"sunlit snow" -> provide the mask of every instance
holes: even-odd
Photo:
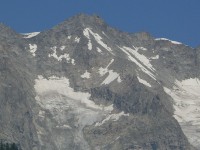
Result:
[[[63,60],[61,59],[66,59],[67,61],[67,63],[72,63],[70,64],[75,65],[75,60],[70,58],[69,54],[66,53],[62,55],[58,56],[57,53],[57,47],[55,46],[50,48],[52,49],[50,50],[53,50],[53,53],[49,54],[48,57],[52,57],[59,61],[60,62]],[[65,46],[61,46],[60,49],[61,50],[63,51],[65,48]]]
[[[73,65],[75,65],[76,64],[74,59],[71,59],[72,66]]]
[[[158,59],[159,59],[159,55],[155,55],[157,56],[150,57],[150,59],[155,59],[153,60]]]
[[[160,41],[168,41],[174,44],[182,44],[182,43],[175,41],[170,40],[166,38],[157,38],[154,40],[158,41],[162,40]]]
[[[31,33],[25,33],[21,34],[25,36],[22,38],[31,38],[36,36],[41,32],[33,32]]]
[[[94,37],[98,44],[102,45],[101,46],[112,54],[113,54],[112,51],[112,49],[106,44],[102,41],[102,37],[98,34],[93,32],[90,28],[85,28],[83,32],[83,33],[89,40],[88,45],[88,49],[91,50],[92,46],[91,47],[92,44],[91,43],[90,34]]]
[[[86,36],[88,40],[89,40],[87,46],[88,44],[88,49],[91,50],[92,50],[92,45],[89,32],[88,29],[89,28],[84,29],[83,32],[84,36]]]
[[[174,110],[175,108],[174,116],[180,124],[182,128],[183,131],[188,138],[191,144],[199,148],[200,148],[200,138],[199,134],[200,128],[200,80],[196,78],[192,78],[181,81],[177,80],[175,81],[173,89],[171,89],[164,87],[165,92],[171,96],[173,98],[174,102]]]
[[[36,101],[43,110],[39,115],[41,115],[44,117],[44,111],[51,113],[56,128],[71,130],[72,128],[71,124],[77,128],[73,128],[74,136],[78,138],[74,139],[78,141],[75,142],[81,143],[86,142],[83,135],[82,130],[86,125],[91,125],[104,119],[111,115],[113,109],[113,105],[108,106],[100,105],[95,104],[90,98],[91,95],[89,93],[79,92],[75,92],[70,86],[69,80],[67,78],[63,77],[60,78],[53,76],[47,79],[42,76],[38,76],[38,79],[35,80],[35,86],[34,86],[36,93]],[[39,137],[43,136],[43,131],[46,128],[41,127],[37,127],[37,132]],[[58,138],[56,134],[54,138]],[[69,118],[74,116],[76,118]],[[111,120],[112,122],[112,117]]]
[[[147,48],[141,47],[137,47],[138,51],[139,50],[147,51]]]
[[[81,75],[81,78],[85,78],[88,79],[90,78],[90,73],[86,70],[84,74]]]
[[[35,44],[29,44],[30,52],[31,52],[34,57],[35,55],[36,50],[37,52],[37,45]]]
[[[109,73],[105,80],[101,83],[104,84],[109,84],[113,81],[119,77],[119,74],[113,71],[114,70],[109,70],[108,73]]]
[[[139,54],[137,51],[137,50],[129,48],[130,47],[119,47],[128,57],[128,59],[136,64],[139,68],[140,69],[145,73],[151,77],[152,79],[156,80],[155,76],[152,72],[156,71],[155,70],[151,64],[149,59],[143,55]]]
[[[99,72],[100,76],[104,76],[107,72],[108,74],[108,75],[105,79],[101,84],[109,84],[116,79],[117,79],[117,80],[120,84],[121,80],[120,77],[118,73],[113,71],[114,70],[110,70],[108,69],[110,65],[114,62],[114,59],[112,59],[106,67],[107,68],[101,68],[103,67],[99,68]]]
[[[60,49],[61,50],[63,51],[66,47],[67,46],[61,46]]]
[[[118,83],[121,83],[122,81],[120,75],[117,79]]]
[[[140,83],[144,84],[146,86],[151,87],[151,86],[146,80],[142,79],[141,78],[137,76],[138,79]]]
[[[66,38],[71,39],[71,35],[70,35]]]
[[[100,53],[102,53],[102,50],[98,47],[97,46],[97,51]]]
[[[80,42],[80,38],[78,37],[76,37],[75,40],[76,43],[79,43]]]

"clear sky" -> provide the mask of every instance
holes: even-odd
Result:
[[[100,16],[110,25],[123,31],[130,32],[136,32],[145,31],[151,33],[155,37],[163,37],[182,42],[193,47],[200,45],[200,0],[0,0],[0,22],[2,22],[9,26],[18,32],[23,33],[31,32],[36,31],[42,31],[48,29],[57,24],[70,17],[80,13],[92,14],[96,14]]]

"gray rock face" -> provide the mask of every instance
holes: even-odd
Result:
[[[191,48],[182,44],[172,41],[164,39],[155,39],[149,34],[144,32],[140,33],[130,34],[119,31],[108,26],[102,19],[97,16],[89,16],[80,14],[50,29],[30,38],[26,38],[22,35],[18,34],[1,24],[0,27],[0,75],[0,97],[0,139],[17,143],[24,150],[69,150],[73,149],[80,150],[135,150],[139,149],[150,150],[191,150],[198,146],[195,142],[188,142],[188,134],[182,131],[182,125],[179,120],[174,118],[176,111],[174,103],[176,102],[173,96],[166,92],[166,89],[173,90],[176,82],[192,78],[199,78],[199,70],[200,50]]]

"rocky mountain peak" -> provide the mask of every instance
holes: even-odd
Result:
[[[184,149],[193,150],[192,145],[199,147],[198,140],[200,140],[197,132],[200,127],[197,125],[200,121],[198,112],[199,108],[197,99],[199,98],[198,91],[200,88],[198,76],[199,59],[193,49],[177,42],[162,38],[155,39],[149,34],[145,32],[131,34],[119,31],[109,26],[99,17],[80,14],[69,19],[48,30],[35,34],[29,38],[20,38],[15,41],[14,45],[4,42],[4,46],[1,46],[2,51],[6,49],[10,52],[6,57],[0,57],[0,69],[1,73],[0,96],[0,112],[1,123],[0,130],[0,138],[16,143],[24,150],[53,150],[57,149],[64,150],[68,149],[87,150],[99,149],[106,150],[137,149],[153,150],[158,149],[164,149],[169,150],[173,149],[180,150]],[[7,124],[10,120],[13,120],[8,127]],[[187,115],[184,113],[187,109]]]

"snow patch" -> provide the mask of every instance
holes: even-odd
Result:
[[[149,59],[143,55],[138,53],[137,50],[129,48],[130,47],[119,47],[128,57],[128,59],[136,64],[142,71],[148,75],[153,79],[156,80],[155,76],[152,72],[156,71],[155,70],[151,64]]]
[[[89,40],[87,46],[88,44],[88,49],[91,50],[92,50],[92,45],[90,37],[89,30],[88,29],[90,28],[87,28],[83,30],[83,33],[85,37]]]
[[[75,40],[76,43],[79,43],[80,42],[80,38],[78,37],[76,37]]]
[[[66,59],[67,61],[68,62],[69,62],[71,58],[70,58],[69,54],[66,53],[62,55],[58,56],[57,55],[57,47],[55,46],[50,48],[53,50],[53,53],[48,55],[48,57],[52,57],[58,60],[58,61],[62,61],[62,59]]]
[[[102,51],[98,46],[97,48],[97,52],[102,53]]]
[[[187,137],[190,143],[195,146],[195,147],[200,148],[200,135],[199,137],[200,126],[200,80],[196,78],[192,78],[181,81],[176,80],[172,89],[170,89],[166,87],[164,87],[165,92],[173,98],[174,102],[174,110],[175,108],[174,116],[181,126],[182,129],[184,133]]]
[[[36,36],[41,32],[33,32],[31,33],[25,33],[21,34],[25,36],[22,38],[31,38]]]
[[[90,46],[91,49],[91,45],[90,34],[94,37],[98,44],[102,45],[101,46],[112,54],[113,54],[112,51],[112,49],[106,44],[102,41],[102,37],[98,34],[93,32],[90,28],[85,28],[83,32],[85,36],[89,39],[88,48]]]
[[[107,72],[108,74],[108,76],[106,78],[101,84],[109,84],[113,81],[119,77],[119,74],[115,72],[112,70],[110,70],[108,69],[110,65],[114,62],[114,59],[112,59],[108,65],[107,64],[106,68],[101,68],[103,67],[99,68],[99,72],[100,76],[104,76]],[[119,78],[118,81],[120,81]]]
[[[113,81],[119,77],[119,74],[113,71],[114,70],[109,70],[108,72],[109,74],[106,78],[101,84],[109,84]]]
[[[91,50],[92,50],[92,44],[90,40],[88,43],[88,49]]]
[[[66,47],[67,46],[61,46],[60,49],[61,50],[63,51]]]
[[[159,55],[155,55],[157,56],[151,57],[149,58],[154,60],[156,59],[159,59]]]
[[[174,44],[178,44],[178,45],[182,44],[182,43],[175,41],[170,40],[166,38],[157,38],[154,40],[159,41],[168,41]]]
[[[55,46],[50,48],[52,49],[50,50],[53,50],[53,53],[48,55],[48,57],[52,57],[59,61],[60,62],[63,60],[61,59],[66,59],[67,61],[67,63],[72,63],[70,64],[75,65],[75,60],[70,58],[69,54],[66,53],[62,55],[58,56],[57,53],[57,47]],[[60,49],[61,50],[63,51],[65,48],[65,46],[61,46]]]
[[[146,80],[142,79],[141,78],[137,76],[137,80],[138,79],[140,83],[144,84],[146,86],[151,87],[151,86]]]
[[[137,49],[145,51],[147,51],[147,48],[141,47],[137,47]]]
[[[120,77],[120,75],[117,79],[118,83],[121,83],[122,81]]]
[[[74,59],[71,59],[72,66],[73,65],[75,65],[76,64]]]
[[[102,77],[103,76],[108,72],[108,68],[114,61],[114,59],[111,59],[111,60],[107,66],[105,67],[107,68],[101,68],[103,67],[99,68],[99,73]]]
[[[106,35],[108,34],[104,34],[106,33],[102,31],[102,34],[108,38],[110,38]]]
[[[66,38],[71,39],[71,35]]]
[[[31,52],[34,57],[35,55],[36,50],[37,52],[37,45],[35,44],[29,44],[30,52]]]
[[[73,134],[75,137],[75,141],[81,145],[88,145],[83,135],[82,130],[86,125],[91,125],[102,120],[112,113],[111,112],[113,109],[113,105],[108,106],[100,105],[95,104],[90,98],[91,95],[89,93],[79,92],[75,92],[70,86],[69,79],[62,77],[57,77],[53,76],[46,79],[42,76],[38,76],[38,80],[36,78],[34,87],[36,92],[35,100],[40,106],[42,110],[47,111],[51,113],[53,124],[51,124],[56,126],[54,127],[62,130],[71,129],[73,130]],[[48,130],[48,126],[43,127],[37,124],[37,132],[41,143],[43,139],[45,139],[43,131]],[[53,138],[57,139],[58,134],[54,134]],[[113,118],[117,120],[119,116],[124,114],[119,115]],[[66,137],[66,135],[58,135],[62,136]]]
[[[50,97],[52,94],[49,93],[52,93],[54,91],[55,94],[66,96],[66,102],[69,98],[70,99],[75,103],[83,104],[85,108],[97,110],[107,110],[103,106],[95,104],[90,98],[91,95],[88,93],[79,92],[75,92],[70,86],[69,79],[62,77],[61,78],[54,76],[48,78],[50,79],[46,79],[42,76],[38,76],[38,79],[35,80],[35,87],[34,85],[37,94],[36,99],[37,101],[43,108],[47,108],[51,110],[53,107],[57,107],[53,104],[56,103],[58,103],[58,101],[53,101],[57,99],[57,98],[60,100],[64,100],[60,97],[60,99],[55,97],[54,97],[46,99],[40,96],[47,96],[49,95],[47,94],[48,92]],[[69,105],[68,104],[66,108],[68,108],[71,106]],[[109,108],[108,110],[110,111],[111,109]]]
[[[90,73],[86,70],[84,74],[81,75],[81,78],[85,78],[88,79],[90,78]]]

